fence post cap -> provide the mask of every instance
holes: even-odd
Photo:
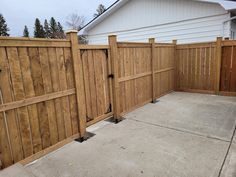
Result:
[[[111,35],[107,36],[109,37],[117,37],[117,35],[113,34]]]
[[[177,44],[177,40],[175,38],[172,42],[175,44]]]
[[[155,43],[155,38],[149,38],[149,43]]]
[[[66,34],[73,33],[78,33],[78,30],[75,30],[71,29],[73,30],[68,30],[65,32]]]

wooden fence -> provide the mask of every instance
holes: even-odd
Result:
[[[1,154],[1,159],[4,166],[8,166],[23,159],[41,151],[55,144],[73,136],[77,137],[79,132],[78,127],[79,122],[75,92],[75,86],[73,64],[71,53],[71,42],[68,40],[55,40],[25,39],[8,38],[0,40],[0,69],[1,67],[0,80],[1,84],[0,89],[1,96],[0,115],[1,144],[0,148]]]
[[[216,42],[201,43],[191,44],[177,45],[176,79],[177,83],[176,86],[176,90],[183,91],[206,93],[236,96],[236,54],[235,56],[236,48],[236,41],[224,40],[218,37]]]
[[[222,42],[222,52],[221,71],[221,79],[220,90],[222,94],[227,95],[235,95],[236,97],[236,41],[233,41],[227,40]]]
[[[213,43],[207,43],[179,45],[177,47],[177,73],[176,77],[177,83],[177,88],[182,91],[194,91],[198,90],[199,91],[213,93],[215,92],[216,72],[216,59],[215,55],[216,51],[216,45],[213,41]]]
[[[84,139],[87,127],[101,120],[112,117],[117,121],[121,120],[123,115],[147,103],[154,102],[160,97],[174,90],[232,95],[236,95],[236,68],[235,51],[236,41],[224,41],[220,38],[215,42],[179,45],[174,41],[168,44],[156,43],[154,39],[149,39],[148,43],[139,43],[117,42],[116,36],[109,36],[109,45],[78,45],[77,32],[72,31],[67,34],[67,40],[30,39],[26,38],[0,38],[0,168],[9,166],[19,161],[23,164],[30,162],[52,151],[77,138]]]
[[[113,54],[114,58],[114,72],[115,70],[114,77],[115,75],[114,84],[114,98],[116,106],[115,115],[116,113],[118,117],[132,110],[151,102],[155,102],[157,98],[174,90],[174,70],[175,56],[174,58],[176,44],[156,44],[154,39],[150,39],[150,43],[132,43],[116,42],[116,37],[111,35],[110,40],[110,44]]]

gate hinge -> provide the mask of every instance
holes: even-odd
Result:
[[[108,109],[106,113],[105,114],[111,113],[112,111],[112,104],[110,104]]]
[[[102,51],[105,53],[107,60],[108,58],[108,51],[109,50],[105,49]]]
[[[84,54],[86,50],[80,50],[80,54],[82,58],[83,57],[83,53]]]
[[[113,74],[109,74],[108,77],[109,78],[110,78],[114,79],[114,75]]]

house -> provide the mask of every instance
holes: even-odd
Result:
[[[154,36],[158,42],[169,42],[176,38],[179,43],[185,43],[209,41],[215,40],[219,36],[236,39],[236,2],[219,0],[119,0],[110,7],[104,13],[87,24],[80,33],[88,36],[88,40],[89,44],[104,44],[108,43],[108,35],[113,34],[117,35],[119,41],[124,41],[147,42],[147,39]]]

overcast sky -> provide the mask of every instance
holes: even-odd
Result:
[[[52,16],[56,18],[56,20],[61,22],[66,30],[65,21],[69,14],[73,13],[77,13],[84,16],[87,21],[91,20],[95,12],[98,5],[102,3],[107,7],[117,0],[0,0],[0,13],[2,13],[6,20],[9,28],[10,28],[10,32],[11,36],[22,36],[24,25],[27,25],[30,30],[30,35],[33,35],[33,29],[35,18],[39,18],[42,22],[46,19],[50,19]]]

